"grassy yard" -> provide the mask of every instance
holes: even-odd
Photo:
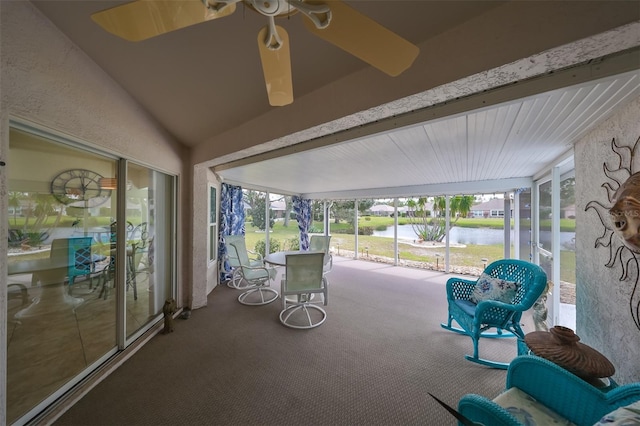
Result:
[[[482,267],[484,262],[480,259],[486,258],[490,262],[504,257],[503,246],[499,245],[469,245],[465,247],[450,247],[451,265],[475,267]],[[430,263],[443,262],[445,251],[443,247],[429,247],[428,243],[418,247],[407,243],[399,242],[399,255],[401,259],[413,261]],[[361,254],[375,255],[394,258],[393,238],[389,238],[359,235],[359,250]],[[299,239],[299,230],[295,221],[290,221],[289,227],[284,227],[282,221],[277,221],[269,234],[273,249],[275,245],[277,250],[286,250],[291,249],[291,241]],[[343,222],[337,224],[331,223],[332,245],[335,249],[353,251],[355,243],[353,233],[340,233],[351,228],[349,223]],[[461,227],[503,229],[503,220],[498,218],[464,218],[457,221],[454,225]],[[563,266],[561,273],[561,279],[571,282],[575,281],[575,253],[564,250],[561,254],[561,262]],[[394,218],[386,216],[364,216],[359,219],[359,226],[380,229],[393,226]],[[258,242],[265,239],[264,232],[247,223],[246,230],[246,238],[247,246],[250,250],[254,250]],[[575,220],[563,219],[560,224],[563,231],[575,231]],[[91,226],[109,226],[109,218],[104,217],[91,218]],[[15,226],[12,216],[9,220],[9,227],[21,228],[24,224],[24,218],[18,217]],[[70,227],[75,218],[64,216],[58,226]],[[399,225],[410,224],[407,218],[399,218]],[[51,217],[46,221],[48,226],[53,225],[55,218]],[[315,229],[323,224],[314,222]],[[440,255],[439,260],[436,254]]]
[[[464,247],[450,247],[450,260],[452,265],[482,268],[484,263],[481,259],[486,258],[489,262],[504,258],[504,248],[502,244],[496,245],[468,245]],[[445,247],[429,247],[427,242],[419,247],[408,243],[399,242],[399,259],[429,263],[444,262]],[[374,255],[394,258],[393,238],[359,235],[359,248],[360,255]],[[291,248],[288,241],[292,239],[298,239],[299,233],[296,221],[291,221],[289,227],[284,228],[283,223],[278,221],[270,233],[270,242],[276,241],[280,243],[279,250],[286,250]],[[338,233],[343,229],[347,229],[350,225],[343,223],[337,224],[331,223],[331,230],[332,235],[331,246],[336,250],[354,251],[355,239],[353,234]],[[575,282],[575,252],[561,251],[561,263],[563,267],[561,274],[561,279],[570,282]],[[247,247],[252,251],[255,247],[257,242],[265,238],[264,232],[250,225],[246,226],[246,237]],[[370,221],[361,217],[360,226],[393,226],[393,219],[386,217],[371,217]],[[501,219],[463,219],[471,224],[488,222],[492,223],[501,222]],[[436,254],[440,255],[439,260]]]

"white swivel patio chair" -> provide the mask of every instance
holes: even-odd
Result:
[[[248,260],[248,265],[252,267],[264,267],[263,257],[258,253],[246,249],[245,239],[244,235],[228,235],[224,237],[227,248],[226,259],[229,265],[232,269],[232,275],[231,279],[226,286],[241,290],[245,289],[250,286],[250,283],[243,279],[240,254],[238,253],[246,253],[246,257]]]
[[[282,324],[288,327],[300,329],[307,329],[319,326],[326,320],[326,311],[316,304],[321,303],[326,306],[328,298],[327,289],[327,280],[323,273],[324,254],[320,252],[302,252],[295,254],[286,255],[286,273],[281,282],[281,288],[282,310],[279,317]],[[323,294],[322,300],[315,302],[312,296],[317,293]],[[294,296],[288,299],[287,296]]]
[[[332,270],[332,256],[330,252],[330,244],[331,236],[319,235],[311,235],[309,249],[312,252],[322,251],[324,254],[323,266],[323,270],[325,274]]]
[[[262,257],[253,260],[249,258],[249,253],[246,247],[244,236],[237,236],[225,236],[225,241],[227,245],[227,259],[232,267],[233,271],[231,283],[234,288],[245,291],[237,297],[239,302],[246,305],[262,305],[270,303],[276,300],[279,292],[269,287],[271,280],[275,279],[277,271],[273,268],[266,267],[262,261]]]

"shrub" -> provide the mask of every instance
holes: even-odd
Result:
[[[300,242],[299,238],[295,237],[286,240],[286,243],[289,251],[290,250],[294,251],[300,249]]]
[[[374,228],[369,226],[362,226],[358,228],[358,234],[360,235],[364,235],[368,236],[373,235],[374,231]]]
[[[358,229],[358,235],[365,235],[369,236],[374,234],[374,228],[369,226],[360,226]],[[338,234],[354,234],[354,227],[350,226],[351,227],[332,230],[333,233]],[[386,229],[386,227],[383,228]]]
[[[255,246],[255,251],[261,255],[263,257],[265,257],[265,249],[266,243],[264,239],[262,239],[257,242]],[[281,244],[279,240],[272,238],[270,238],[270,253],[273,253],[281,250]]]

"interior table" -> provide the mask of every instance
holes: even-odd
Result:
[[[41,296],[33,299],[31,305],[17,312],[14,317],[16,320],[48,313],[53,309],[60,308],[70,305],[74,307],[85,301],[80,298],[75,298],[67,294],[66,287],[64,280],[68,266],[66,261],[54,261],[49,258],[29,260],[13,264],[8,265],[8,276],[28,274],[32,274],[32,287],[38,284],[38,274],[43,274],[48,278],[41,285],[42,289]]]

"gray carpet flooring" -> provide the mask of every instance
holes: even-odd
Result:
[[[465,360],[463,355],[472,351],[471,338],[443,330],[439,324],[446,319],[445,281],[451,276],[441,273],[335,257],[333,270],[329,275],[328,319],[320,327],[310,330],[290,330],[279,323],[280,300],[265,306],[244,306],[237,302],[238,291],[221,285],[210,294],[207,307],[193,311],[190,320],[175,320],[175,333],[157,336],[56,421],[56,425],[441,425],[455,425],[455,420],[429,396],[429,392],[453,406],[467,392],[494,397],[504,388],[505,372],[484,367]],[[514,339],[488,339],[481,342],[480,356],[508,362],[517,353]],[[534,328],[525,323],[525,333]]]

